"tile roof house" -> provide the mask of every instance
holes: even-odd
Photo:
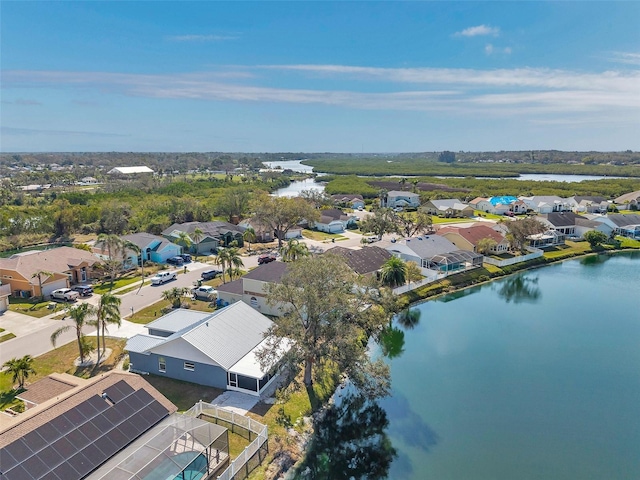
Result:
[[[194,322],[195,317],[187,319],[182,326],[176,317],[172,322],[174,331],[169,336],[137,335],[128,340],[126,348],[129,352],[132,371],[149,373],[222,389],[240,391],[256,395],[261,393],[273,377],[274,370],[263,368],[254,354],[266,345],[264,334],[273,325],[272,321],[243,302],[237,302],[207,315]],[[174,314],[178,318],[184,310],[177,310]]]
[[[41,296],[37,272],[51,272],[51,275],[42,274],[40,279],[42,283],[42,295],[47,296],[54,290],[67,287],[71,284],[83,283],[95,277],[94,268],[101,261],[92,253],[87,251],[65,246],[42,251],[31,251],[15,254],[8,258],[0,258],[0,281],[4,284],[8,284],[14,294],[19,290],[19,295],[28,296]]]
[[[266,297],[266,290],[269,283],[279,283],[288,270],[288,264],[280,261],[275,261],[261,265],[250,271],[245,275],[231,282],[217,286],[218,296],[218,300],[223,304],[231,304],[235,302],[242,301],[265,315],[279,316],[283,313],[278,306],[271,306],[267,304]]]
[[[221,246],[228,246],[231,242],[236,241],[239,247],[243,247],[243,237],[244,227],[221,221],[214,221],[210,222],[189,222],[178,224],[173,224],[162,232],[162,236],[175,243],[180,244],[179,234],[183,232],[189,235],[192,244],[189,252],[206,255],[215,251]],[[192,236],[196,229],[200,229],[203,233],[203,237],[199,242],[195,242]]]
[[[390,252],[377,246],[367,246],[360,249],[353,249],[337,246],[325,251],[324,253],[336,255],[342,257],[350,268],[357,274],[366,276],[375,274],[380,271],[385,262],[393,256]]]
[[[509,244],[504,235],[488,226],[484,225],[474,225],[467,227],[462,227],[446,226],[439,229],[437,235],[442,236],[450,241],[460,249],[473,252],[477,252],[477,248],[480,241],[489,238],[497,243],[491,250],[492,253],[502,253],[508,251]]]
[[[428,201],[421,206],[420,209],[431,215],[436,215],[449,218],[452,217],[472,217],[474,214],[474,208],[462,202],[458,199],[434,199]]]

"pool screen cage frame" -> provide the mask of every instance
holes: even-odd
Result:
[[[126,479],[141,480],[165,480],[169,478],[188,480],[199,478],[206,479],[229,464],[229,445],[228,430],[221,426],[185,414],[174,414],[141,437],[126,449],[128,455],[124,458],[117,456],[88,477],[92,479],[122,480]]]

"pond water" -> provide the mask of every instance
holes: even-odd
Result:
[[[640,478],[640,314],[636,297],[640,291],[640,252],[610,256],[591,256],[525,272],[417,305],[396,318],[396,328],[381,347],[391,367],[392,396],[370,403],[349,388],[341,389],[323,421],[317,425],[305,467],[326,473],[322,478],[474,480],[627,480]]]
[[[574,260],[531,271],[421,304],[411,310],[421,317],[415,329],[405,329],[403,352],[391,361],[393,395],[379,402],[387,415],[389,423],[386,433],[398,454],[391,464],[388,478],[453,480],[546,479],[640,479],[640,311],[636,300],[640,287],[640,254],[621,254]]]
[[[324,191],[326,185],[322,183],[316,183],[315,178],[308,178],[300,181],[295,181],[291,182],[289,186],[275,190],[273,193],[274,196],[279,196],[292,197],[299,196],[303,190],[311,190]]]

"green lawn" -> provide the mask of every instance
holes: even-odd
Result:
[[[133,283],[141,280],[141,276],[137,275],[133,276],[129,276],[123,277],[115,281],[112,286],[111,281],[105,281],[100,283],[93,286],[94,292],[97,294],[102,294],[107,293],[113,290],[124,287]]]
[[[10,332],[8,333],[7,333],[0,335],[0,343],[4,342],[16,337],[16,335]]]
[[[40,318],[56,312],[65,308],[67,306],[62,303],[56,303],[55,309],[47,309],[48,305],[53,302],[47,301],[43,301],[41,302],[35,299],[26,299],[10,297],[9,300],[9,310],[28,315],[33,317]]]
[[[589,243],[585,241],[578,242],[570,241],[566,241],[565,245],[549,248],[544,250],[544,257],[550,259],[559,259],[565,257],[569,258],[569,257],[588,253],[593,251]]]
[[[308,238],[312,240],[321,241],[330,240],[335,239],[336,241],[345,240],[349,238],[339,234],[334,234],[323,232],[313,230],[303,229],[302,234],[305,238]]]
[[[490,213],[487,213],[479,210],[475,210],[474,213],[475,216],[482,217],[488,219],[498,220],[501,219],[506,218],[502,215],[498,215]]]
[[[100,364],[100,368],[81,368],[74,366],[74,362],[78,357],[78,352],[77,343],[74,341],[53,350],[35,358],[33,364],[36,374],[28,378],[27,383],[31,383],[52,373],[67,373],[84,378],[88,378],[112,370],[123,355],[126,340],[107,338],[107,347],[112,349],[112,354],[108,360]],[[12,376],[3,372],[0,376],[0,392],[7,392],[13,387]],[[86,338],[95,346],[95,336],[90,336]]]
[[[621,248],[640,248],[640,241],[626,237],[618,236],[617,235],[616,240],[620,241],[620,244]]]

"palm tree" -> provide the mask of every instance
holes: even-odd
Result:
[[[244,266],[244,264],[238,249],[237,247],[232,247],[225,249],[227,252],[227,262],[230,280],[232,281],[234,275],[240,276],[240,268]]]
[[[5,373],[13,375],[12,382],[18,381],[19,385],[19,390],[23,390],[25,382],[31,374],[37,374],[33,367],[34,360],[30,355],[26,355],[21,358],[14,358],[4,363],[3,367],[7,368]]]
[[[184,232],[180,231],[182,232],[178,232],[178,243],[184,245],[184,247],[188,252],[192,244],[192,241],[188,233]]]
[[[226,248],[219,248],[217,255],[214,261],[215,264],[221,266],[223,283],[226,283],[225,277],[226,267],[228,263],[229,256]]]
[[[168,290],[163,291],[162,294],[163,299],[171,302],[173,308],[180,308],[181,304],[182,297],[186,290],[185,288],[175,287]]]
[[[249,227],[244,231],[242,236],[244,241],[248,242],[248,249],[250,252],[250,246],[251,242],[255,242],[257,237],[254,229],[255,228]]]
[[[381,275],[381,280],[382,284],[393,288],[406,283],[407,269],[406,263],[401,258],[393,256],[383,264]]]
[[[105,233],[99,235],[97,241],[101,246],[101,251],[103,255],[106,251],[109,259],[105,263],[109,272],[111,281],[110,284],[112,290],[115,278],[118,272],[121,268],[121,263],[120,258],[124,256],[123,240],[118,235],[112,234],[103,234]]]
[[[83,303],[71,308],[68,313],[74,322],[74,325],[66,325],[53,332],[50,338],[52,345],[56,347],[57,340],[61,334],[75,327],[79,351],[80,363],[84,362],[85,355],[90,352],[88,344],[84,340],[84,336],[82,330],[84,326],[88,324],[88,319],[96,313],[95,307],[87,303]]]
[[[280,250],[282,257],[284,261],[294,261],[302,257],[308,256],[309,254],[308,246],[304,243],[299,242],[297,239],[290,239]]]
[[[138,291],[139,292],[144,282],[144,259],[142,256],[142,249],[137,245],[132,242],[128,241],[123,241],[123,249],[128,250],[126,249],[133,251],[136,255],[138,259],[141,269],[141,277],[142,277],[140,285]]]
[[[44,276],[48,278],[49,277],[53,275],[53,273],[49,271],[41,270],[39,270],[31,276],[32,279],[37,277],[39,286],[40,298],[44,300],[44,297],[42,289],[42,277]]]
[[[96,313],[96,319],[94,323],[97,328],[97,334],[98,364],[100,363],[101,355],[106,349],[105,333],[107,324],[115,324],[119,327],[121,324],[121,318],[119,308],[121,304],[121,299],[110,293],[106,293],[101,296],[99,301]],[[102,352],[100,348],[100,337],[102,333]]]
[[[400,184],[402,188],[400,189],[404,189],[405,186],[407,181],[407,178],[403,177],[399,180],[399,184]]]
[[[198,249],[198,245],[202,240],[204,237],[204,232],[199,228],[195,228],[191,235],[192,240],[195,245],[195,253],[196,259],[197,261]]]

